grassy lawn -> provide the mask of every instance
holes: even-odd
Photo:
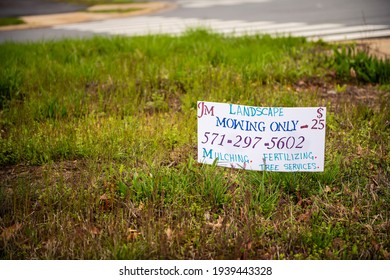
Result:
[[[101,38],[25,44],[7,43],[0,46],[0,259],[390,259],[390,204],[390,99],[389,61],[379,61],[347,48],[337,50],[323,43],[309,43],[300,38],[273,38],[266,36],[231,38],[196,30],[179,37],[160,36]],[[196,104],[198,100],[224,102],[257,106],[327,106],[326,164],[324,173],[278,173],[245,171],[198,164],[196,160],[197,138]]]
[[[6,18],[0,18],[0,28],[1,26],[16,25],[26,23],[21,19],[12,17],[8,17]]]

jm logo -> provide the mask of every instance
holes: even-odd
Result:
[[[198,105],[198,109],[199,115],[198,113],[198,118],[202,118],[205,115],[209,115],[214,116],[214,106],[210,106],[212,107],[210,108],[209,109],[205,103],[206,102],[199,102]]]

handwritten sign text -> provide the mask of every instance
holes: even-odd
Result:
[[[221,103],[205,102],[198,102],[198,161],[207,164],[215,163],[220,166],[252,170],[267,171],[294,172],[300,171],[311,172],[319,172],[324,170],[325,135],[326,121],[326,107],[296,107],[292,108],[282,107],[258,107]]]

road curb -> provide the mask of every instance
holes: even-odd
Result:
[[[350,41],[344,41],[334,42],[332,43],[341,45],[346,44],[354,44],[357,48],[357,50],[366,52],[370,55],[382,60],[390,59],[390,38],[379,38],[375,39],[369,38],[371,39],[362,39]]]

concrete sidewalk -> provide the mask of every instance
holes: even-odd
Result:
[[[377,57],[380,59],[390,59],[390,38],[383,38],[379,39],[371,39],[361,40],[355,41],[355,42],[360,49],[365,50],[372,55]]]

